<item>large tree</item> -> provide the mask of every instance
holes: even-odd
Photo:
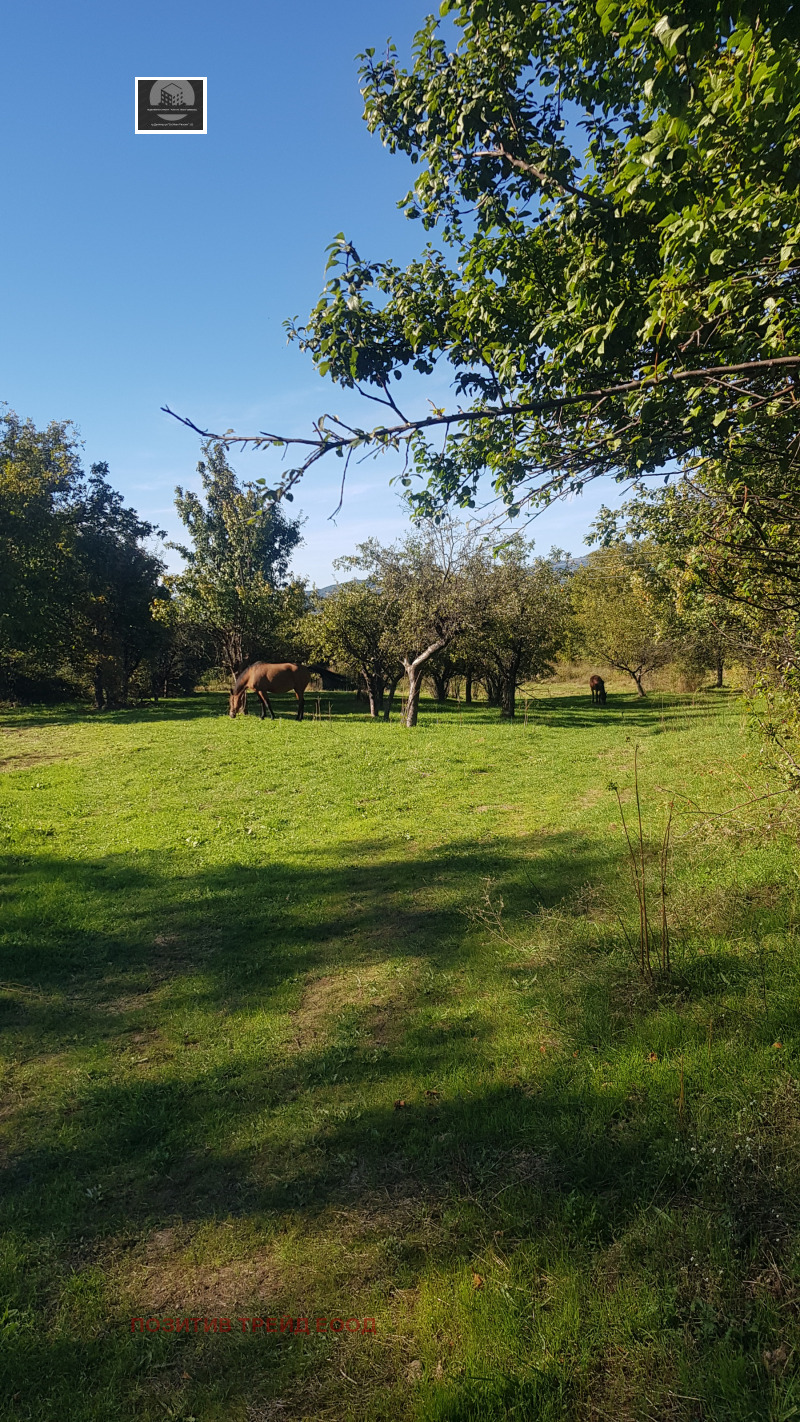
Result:
[[[166,595],[159,582],[165,566],[147,544],[159,530],[128,507],[108,481],[108,464],[95,463],[72,508],[75,531],[75,596],[71,608],[71,661],[90,676],[98,709],[115,702],[126,703],[133,675],[159,638],[159,625],[153,621],[153,601]]]
[[[289,582],[289,564],[292,552],[301,541],[300,519],[290,520],[276,505],[259,517],[262,503],[251,484],[240,484],[219,442],[206,444],[199,466],[203,497],[192,491],[176,490],[176,506],[191,539],[191,545],[172,544],[186,560],[187,568],[174,585],[185,620],[203,630],[213,639],[221,665],[233,675],[260,654],[278,660],[291,650],[292,625],[299,611],[298,586]]]
[[[97,706],[126,701],[132,676],[160,639],[160,630],[152,615],[152,603],[164,595],[159,579],[164,567],[150,544],[158,530],[128,507],[109,483],[107,464],[94,464],[87,478],[81,468],[78,439],[68,422],[53,422],[43,430],[9,412],[0,420],[0,681],[6,694],[27,688],[29,694],[67,678],[92,685]]]
[[[67,422],[53,422],[41,431],[9,410],[0,419],[0,682],[3,694],[13,693],[18,681],[30,675],[33,668],[52,667],[67,658],[71,639],[75,581],[73,501],[82,479],[77,438]]]
[[[331,277],[306,326],[291,329],[324,375],[385,402],[382,428],[349,429],[331,418],[297,442],[303,458],[265,482],[269,497],[290,491],[309,464],[331,451],[344,455],[367,443],[395,447],[410,439],[414,461],[406,477],[419,510],[432,513],[450,500],[470,506],[485,471],[512,514],[529,499],[581,485],[596,477],[652,474],[677,461],[701,480],[717,479],[734,500],[768,469],[773,491],[783,480],[800,515],[800,485],[793,461],[800,429],[796,382],[800,369],[800,192],[800,35],[793,7],[780,0],[676,0],[665,13],[661,0],[479,0],[443,0],[441,20],[430,19],[415,39],[413,67],[404,70],[393,49],[365,52],[361,69],[366,122],[391,150],[407,154],[420,172],[403,205],[432,237],[408,266],[362,257],[350,235],[339,234],[331,249]],[[396,382],[408,371],[428,374],[444,364],[456,386],[453,407],[412,419]]]
[[[447,521],[408,536],[390,548],[373,541],[361,546],[362,568],[396,612],[395,645],[407,679],[408,689],[405,724],[410,727],[416,726],[423,678],[433,657],[448,648],[476,615],[478,603],[478,585],[472,574],[472,560],[476,557],[474,536],[460,526]]]

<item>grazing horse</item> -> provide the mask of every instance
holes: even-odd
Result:
[[[591,692],[592,702],[604,706],[606,703],[606,691],[603,679],[597,675],[591,675],[589,684]]]
[[[280,693],[294,690],[298,702],[297,719],[302,721],[304,712],[304,692],[312,676],[312,669],[292,663],[273,664],[262,662],[256,662],[242,671],[236,679],[234,690],[230,693],[229,714],[233,719],[240,711],[247,715],[247,691],[251,690],[256,692],[261,702],[261,719],[265,719],[268,710],[271,717],[276,719],[269,697],[269,692]]]

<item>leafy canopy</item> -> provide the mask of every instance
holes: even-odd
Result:
[[[723,461],[733,474],[754,462],[784,461],[798,434],[795,390],[800,371],[800,338],[797,284],[800,231],[800,36],[795,7],[781,0],[680,0],[664,11],[664,0],[542,0],[444,0],[441,19],[430,18],[416,37],[412,67],[403,68],[393,47],[361,56],[366,122],[391,150],[406,153],[421,173],[400,206],[432,236],[405,269],[388,260],[365,260],[344,233],[331,246],[330,278],[306,325],[289,329],[324,375],[386,403],[386,425],[372,432],[321,421],[302,464],[281,477],[269,495],[284,494],[316,458],[367,444],[411,447],[413,462],[404,479],[419,512],[437,515],[448,501],[471,507],[485,470],[512,515],[526,499],[545,497],[603,474],[638,478],[671,466]],[[398,382],[410,369],[426,375],[443,364],[452,371],[457,407],[415,421],[402,410]]]

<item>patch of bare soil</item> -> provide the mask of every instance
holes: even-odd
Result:
[[[339,973],[326,975],[312,980],[305,989],[300,1007],[290,1014],[293,1025],[292,1035],[295,1047],[300,1050],[327,1036],[337,1017],[347,1008],[359,1009],[360,1029],[363,1036],[378,1046],[387,1045],[400,1035],[407,1010],[408,980],[398,978],[387,963],[378,963]]]
[[[32,752],[14,752],[0,757],[0,772],[25,770],[41,764],[64,760],[70,758],[64,755],[48,754],[39,754]]]
[[[238,1312],[255,1307],[260,1314],[277,1311],[280,1298],[285,1296],[285,1282],[268,1250],[256,1251],[249,1257],[222,1264],[199,1264],[190,1261],[174,1229],[166,1228],[153,1232],[145,1242],[142,1254],[135,1260],[129,1257],[119,1269],[116,1280],[120,1296],[136,1315],[159,1314],[170,1316],[236,1316]]]

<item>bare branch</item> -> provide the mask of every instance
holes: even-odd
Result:
[[[500,145],[492,149],[478,150],[470,154],[459,155],[465,158],[499,157],[507,162],[510,166],[535,178],[543,188],[553,188],[565,196],[573,196],[593,206],[607,210],[611,204],[611,200],[591,193],[575,185],[557,179],[526,159],[516,156]]]

